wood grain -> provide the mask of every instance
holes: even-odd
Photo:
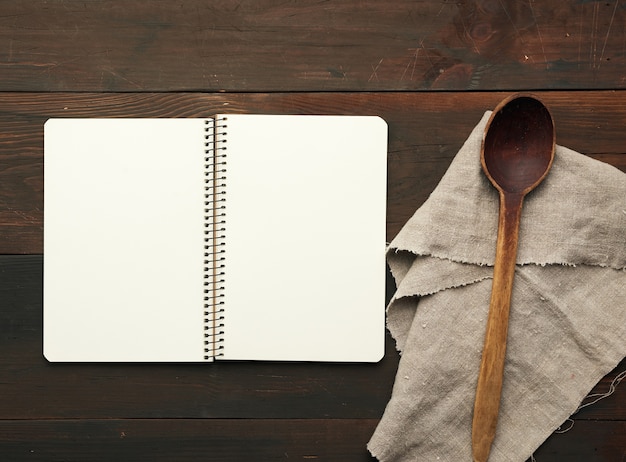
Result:
[[[288,3],[269,0],[240,0],[172,2],[168,0],[133,2],[132,8],[124,0],[90,1],[66,0],[62,2],[14,0],[3,2],[0,13],[0,87],[6,91],[238,91],[254,92],[285,91],[339,91],[560,89],[614,89],[626,86],[624,46],[626,10],[616,1],[557,2],[464,0],[460,2],[419,0],[327,2],[308,0]]]
[[[231,462],[242,461],[267,462],[299,460],[358,462],[374,462],[364,446],[377,423],[377,419],[354,419],[328,420],[302,419],[264,419],[257,421],[232,419],[122,420],[87,420],[38,421],[0,421],[0,449],[5,459],[14,462],[26,460],[68,460],[66,455],[71,454],[73,459],[83,462],[98,461],[130,461],[135,462],[182,461],[210,461]]]

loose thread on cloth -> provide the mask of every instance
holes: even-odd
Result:
[[[583,401],[591,399],[591,401],[585,402],[578,407],[574,414],[578,412],[582,409],[597,403],[597,402],[610,396],[615,392],[617,387],[626,376],[626,369],[615,376],[615,377],[612,381],[607,392],[603,393],[599,393],[589,394]],[[563,429],[560,427],[554,433],[561,434],[566,433],[572,429],[574,425],[575,421],[569,417],[566,421],[569,425]]]
[[[610,396],[615,392],[617,387],[626,376],[626,369],[617,375],[612,381],[607,392],[605,393],[596,393],[588,395],[584,400],[591,399],[593,400],[580,405],[577,409],[575,413],[586,407],[590,406]],[[563,429],[560,427],[553,433],[558,434],[563,434],[569,431],[574,427],[575,421],[569,417],[565,422],[569,425]],[[537,462],[537,460],[533,454],[531,453],[530,462]]]

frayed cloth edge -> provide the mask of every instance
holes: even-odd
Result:
[[[458,264],[472,265],[482,267],[494,267],[494,261],[474,261],[461,257],[446,255],[430,251],[416,251],[408,249],[393,247],[389,246],[387,249],[387,259],[392,258],[392,254],[396,254],[400,252],[406,252],[418,257],[434,258],[447,261]],[[543,267],[550,266],[565,266],[575,268],[579,266],[593,267],[611,269],[618,271],[626,271],[626,264],[617,266],[593,262],[574,262],[550,260],[540,261],[534,261],[525,260],[516,262],[516,266],[527,266],[534,265]]]

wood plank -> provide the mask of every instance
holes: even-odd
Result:
[[[42,256],[0,256],[0,349],[2,356],[0,363],[0,419],[129,418],[380,418],[390,397],[399,358],[393,347],[393,340],[388,339],[385,357],[379,364],[323,364],[254,362],[199,364],[49,364],[42,355]],[[613,395],[575,415],[576,420],[604,419],[626,420],[626,386],[620,386]],[[617,373],[626,369],[626,360],[595,387],[592,393],[606,393]]]
[[[83,462],[108,460],[141,462],[176,461],[244,461],[315,460],[358,462],[373,461],[366,448],[366,444],[377,423],[375,419],[299,420],[270,419],[266,420],[197,419],[147,420],[110,420],[57,421],[0,421],[0,453],[4,460],[16,461],[29,460],[79,460]]]
[[[217,112],[288,113],[314,114],[318,113],[380,115],[388,121],[389,129],[387,240],[391,240],[410,216],[426,199],[438,183],[458,150],[485,110],[491,109],[509,93],[384,93],[208,94],[196,93],[162,94],[126,93],[117,94],[31,93],[0,93],[0,228],[0,254],[43,253],[43,124],[49,117],[203,117]],[[550,108],[556,121],[557,142],[626,170],[626,158],[623,134],[626,123],[626,91],[597,91],[593,92],[537,92]]]
[[[392,3],[367,0],[337,2],[301,1],[287,5],[271,0],[205,2],[201,0],[174,2],[166,0],[129,3],[122,0],[87,2],[72,0],[61,2],[15,0],[3,2],[0,13],[0,88],[11,91],[343,91],[543,89],[599,89],[624,88],[626,59],[624,52],[626,11],[617,0],[573,2],[521,2],[516,0],[448,2],[429,0],[397,0]]]
[[[90,420],[0,421],[0,454],[4,459],[17,462],[25,460],[79,460],[83,462],[108,460],[140,462],[177,461],[252,461],[305,460],[353,462],[374,462],[365,447],[377,423],[377,419],[263,419],[259,420],[217,419],[163,419],[135,420],[106,419]],[[578,422],[568,433],[552,435],[535,453],[536,460],[543,462],[601,462],[622,460],[624,455],[623,436],[626,431],[626,422]]]

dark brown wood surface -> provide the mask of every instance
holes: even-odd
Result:
[[[379,364],[229,363],[208,365],[48,364],[42,355],[43,122],[50,117],[197,117],[219,112],[365,114],[381,115],[389,123],[388,200],[387,236],[390,240],[430,194],[481,115],[515,90],[531,90],[552,110],[559,143],[626,170],[626,5],[618,1],[376,1],[122,1],[39,1],[4,1],[0,3],[0,460],[82,461],[109,460],[253,461],[300,460],[372,461],[365,447],[390,396],[399,357],[389,337],[385,357]],[[535,454],[536,461],[623,461],[626,455],[626,386],[620,385],[611,396],[576,413],[571,430],[553,434]],[[626,361],[597,385],[593,392],[605,394]]]

